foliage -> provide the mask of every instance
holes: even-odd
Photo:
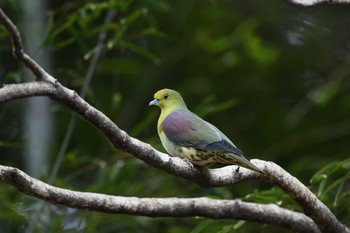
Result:
[[[337,215],[342,216],[342,221],[348,223],[349,223],[350,219],[348,215],[350,208],[348,204],[350,197],[350,160],[348,159],[344,161],[336,161],[328,164],[324,167],[315,173],[311,179],[312,187],[316,188],[315,192],[320,199],[330,207],[333,212]]]
[[[89,1],[54,1],[48,10],[49,32],[43,39],[43,47],[50,50],[54,63],[51,73],[67,86],[78,91],[83,86],[85,74],[95,53],[102,51],[87,97],[87,101],[103,112],[131,135],[151,144],[159,150],[163,150],[156,133],[157,110],[146,108],[154,92],[162,87],[170,87],[181,92],[190,108],[220,128],[250,157],[275,161],[307,185],[311,178],[310,187],[332,210],[342,222],[349,224],[349,146],[350,126],[349,43],[350,39],[348,6],[335,7],[323,6],[307,9],[296,8],[281,1],[196,1],[121,0]],[[109,142],[89,124],[79,118],[54,185],[77,190],[128,196],[161,197],[188,197],[207,196],[226,199],[241,198],[247,201],[263,203],[275,203],[298,211],[297,204],[278,189],[257,181],[244,182],[233,187],[206,189],[153,168],[120,150],[112,148]],[[23,232],[33,220],[37,226],[34,232],[170,232],[281,232],[277,228],[249,222],[195,218],[173,219],[110,215],[46,205],[38,215],[39,202],[23,195],[7,185],[1,184],[1,197],[0,232]],[[15,101],[0,107],[0,144],[1,164],[10,165],[23,169],[21,116],[20,103]],[[4,83],[19,82],[24,70],[12,56],[9,38],[4,28],[0,26],[1,55],[0,74]],[[48,159],[54,161],[64,136],[71,115],[69,110],[59,103],[53,103],[56,120],[56,139]],[[4,11],[8,10],[19,25],[21,13],[12,1],[4,1]],[[44,169],[40,179],[46,181],[53,166],[53,161]],[[99,34],[105,31],[108,36],[101,47],[96,47]],[[104,24],[104,18],[109,11],[116,11],[112,23]]]

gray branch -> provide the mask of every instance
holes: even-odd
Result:
[[[216,200],[203,197],[201,198],[144,198],[115,196],[93,193],[78,192],[55,187],[35,179],[29,176],[16,168],[0,166],[0,181],[13,185],[20,191],[27,194],[49,202],[55,204],[60,204],[69,207],[79,209],[84,209],[108,213],[134,215],[154,217],[177,217],[200,216],[218,219],[237,219],[260,222],[274,225],[290,229],[297,232],[309,232],[320,233],[319,229],[311,219],[302,214],[287,210],[273,204],[259,204],[243,202],[239,200]]]
[[[25,53],[24,53],[22,41],[20,34],[16,26],[6,15],[0,7],[0,20],[10,34],[11,35],[13,51],[13,55],[19,60],[34,74],[38,81],[50,81],[50,82],[54,81],[54,78],[50,75],[35,61],[29,56]]]
[[[0,103],[16,99],[34,96],[47,96],[64,104],[98,128],[111,142],[114,146],[127,152],[155,167],[163,170],[173,175],[184,178],[206,187],[214,187],[230,185],[243,181],[254,179],[259,179],[277,185],[292,197],[301,207],[306,215],[312,219],[321,232],[350,232],[348,228],[339,222],[330,210],[306,187],[300,181],[272,162],[257,160],[252,161],[266,173],[261,174],[242,168],[236,173],[237,166],[229,166],[219,169],[201,170],[195,167],[179,158],[175,158],[156,150],[150,145],[131,137],[117,126],[104,114],[87,103],[75,92],[63,86],[43,69],[32,59],[26,54],[21,60],[17,53],[17,58],[24,63],[28,63],[27,67],[36,75],[38,82],[6,85],[0,89]],[[192,199],[151,199],[128,197],[114,197],[105,195],[77,192],[56,188],[32,178],[15,168],[1,167],[0,174],[0,180],[15,186],[22,192],[50,202],[76,208],[82,208],[106,212],[121,213],[150,216],[205,216],[215,218],[223,218],[225,214],[232,214],[231,218],[245,219],[284,226],[290,229],[296,229],[291,225],[300,225],[301,218],[305,222],[309,221],[308,218],[293,212],[279,208],[273,205],[266,205],[250,204],[237,201],[216,201],[202,198]],[[14,50],[24,54],[21,43],[20,33],[0,8],[0,20],[11,34],[15,46]],[[284,210],[283,220],[278,220],[272,216]],[[229,213],[220,213],[225,204],[231,205]],[[247,208],[241,213],[233,214],[234,208]],[[308,225],[308,232],[317,232],[314,226]],[[178,205],[182,207],[179,213],[173,211]],[[271,214],[267,217],[263,214],[268,208]]]
[[[312,6],[323,3],[330,4],[349,4],[350,2],[350,0],[287,0],[290,2],[294,4],[300,5],[303,6]]]

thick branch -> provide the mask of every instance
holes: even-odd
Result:
[[[68,207],[80,209],[85,209],[109,213],[136,215],[154,217],[177,217],[200,216],[218,219],[227,218],[253,221],[271,224],[290,229],[299,232],[320,232],[315,223],[309,218],[302,214],[287,210],[272,204],[267,205],[250,203],[243,202],[239,200],[217,200],[206,198],[149,198],[123,197],[91,193],[78,192],[59,188],[49,185],[33,178],[16,168],[0,166],[0,181],[7,183],[12,185],[22,192],[54,204],[61,204]]]

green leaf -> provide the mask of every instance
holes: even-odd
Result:
[[[248,195],[244,198],[242,200],[250,202],[260,203],[269,204],[273,203],[280,206],[283,204],[283,206],[292,206],[294,205],[294,201],[290,198],[290,196],[284,193],[281,189],[275,187],[268,190],[261,190],[263,191],[256,190],[255,192]]]
[[[117,92],[119,93],[114,93],[112,97],[111,106],[112,109],[118,109],[120,106],[122,102],[122,97],[121,93]]]
[[[337,206],[338,201],[341,194],[344,188],[344,183],[345,185],[346,181],[350,179],[350,172],[348,172],[341,180],[341,182],[337,190],[334,200],[333,205],[334,207]]]
[[[243,226],[243,225],[247,222],[243,220],[239,220],[236,224],[235,223],[233,229],[235,230]]]
[[[146,15],[148,11],[147,8],[140,8],[142,9],[138,9],[134,11],[134,12],[130,14],[125,18],[121,19],[120,23],[124,25],[130,26],[132,24],[136,21],[141,17]]]
[[[21,81],[22,73],[24,72],[19,72],[15,71],[17,72],[8,72],[5,76],[5,82],[8,83],[20,83]]]
[[[342,166],[344,169],[350,169],[350,159],[346,160],[345,160]]]
[[[225,226],[219,231],[216,233],[227,233],[233,229],[234,229],[234,226],[232,225],[228,225],[226,226]]]
[[[324,191],[328,176],[327,178],[327,176],[323,174],[321,178],[317,194],[318,197],[321,197]]]
[[[117,1],[109,1],[114,4],[116,5],[114,6],[122,11],[126,11],[134,1],[135,0],[121,0]]]
[[[309,96],[311,97],[314,102],[320,105],[327,105],[337,94],[340,87],[340,82],[337,80],[332,80],[317,89],[311,92]]]
[[[328,176],[334,172],[340,165],[341,164],[337,161],[335,162],[333,162],[320,169],[318,172],[316,172],[310,180],[310,183],[313,184],[320,182],[320,181],[326,177],[323,176]]]

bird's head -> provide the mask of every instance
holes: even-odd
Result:
[[[183,99],[179,93],[173,90],[169,89],[164,89],[160,90],[154,94],[154,100],[149,103],[149,106],[155,105],[166,111],[171,111],[182,108],[187,108],[185,103]]]

